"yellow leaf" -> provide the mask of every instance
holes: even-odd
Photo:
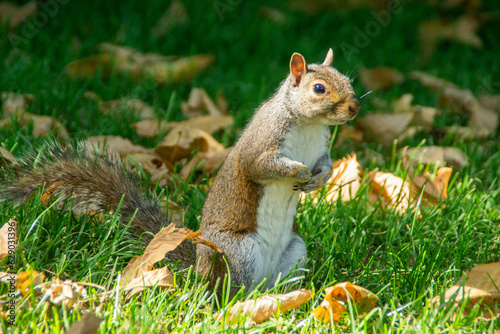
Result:
[[[163,288],[173,287],[174,283],[173,276],[166,266],[161,268],[143,272],[140,276],[134,278],[128,281],[124,288],[127,290],[126,299],[129,299],[136,294],[143,291],[144,289],[156,286]]]
[[[250,315],[253,322],[260,323],[272,317],[278,313],[278,311],[285,312],[301,305],[308,301],[312,297],[312,293],[310,290],[302,289],[285,294],[271,295],[266,295],[243,302],[238,302],[231,307],[226,317],[227,321],[232,321],[238,319],[238,317]]]
[[[322,320],[326,323],[330,322],[330,312],[333,316],[333,321],[336,322],[340,321],[342,313],[345,312],[348,305],[348,299],[354,304],[359,312],[367,312],[373,308],[378,300],[377,296],[368,290],[360,286],[347,282],[341,282],[343,283],[338,283],[331,287],[325,288],[325,297],[321,304],[314,309],[313,313],[317,319]]]
[[[45,279],[45,275],[34,270],[29,270],[20,272],[17,277],[15,285],[18,290],[20,291],[23,296],[25,296],[31,292],[31,287],[34,287],[42,283]]]

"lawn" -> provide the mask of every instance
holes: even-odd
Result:
[[[314,290],[313,298],[298,308],[255,325],[242,318],[232,325],[214,316],[237,302],[265,292],[238,295],[235,300],[218,299],[192,270],[174,270],[175,290],[149,289],[129,300],[116,293],[120,273],[132,257],[142,253],[137,241],[120,226],[116,217],[77,216],[66,211],[48,209],[42,205],[39,196],[20,206],[0,201],[0,223],[15,217],[19,225],[14,271],[33,269],[49,277],[94,284],[106,289],[88,286],[88,301],[69,308],[40,301],[33,295],[18,298],[14,326],[1,317],[3,333],[62,333],[89,311],[103,320],[99,333],[236,332],[271,332],[472,333],[494,333],[500,329],[498,319],[477,319],[479,309],[465,310],[465,306],[434,305],[429,301],[460,280],[464,272],[478,264],[500,261],[500,137],[497,131],[484,136],[468,139],[446,134],[444,128],[454,125],[467,126],[470,116],[442,103],[441,95],[406,75],[418,70],[446,80],[478,97],[500,94],[500,48],[498,29],[500,7],[495,0],[484,0],[480,8],[473,7],[480,1],[444,1],[451,6],[433,1],[390,0],[380,8],[382,1],[269,1],[265,3],[232,0],[182,1],[189,20],[172,24],[169,30],[160,35],[157,24],[171,4],[163,1],[52,1],[41,1],[38,13],[12,29],[5,24],[0,27],[0,92],[31,93],[35,99],[26,109],[33,114],[50,116],[62,123],[74,142],[91,136],[114,135],[130,139],[135,144],[153,148],[161,142],[162,135],[144,138],[130,124],[139,120],[138,115],[127,112],[101,113],[96,102],[86,97],[89,90],[105,101],[126,97],[140,99],[154,107],[159,121],[180,121],[186,119],[181,110],[181,101],[187,101],[192,87],[203,87],[213,99],[219,91],[226,99],[235,124],[213,135],[226,147],[233,145],[255,109],[270,97],[289,71],[290,55],[299,51],[311,63],[322,62],[329,47],[335,51],[334,67],[350,77],[361,104],[360,118],[392,112],[391,103],[406,93],[412,94],[414,105],[441,107],[430,128],[384,146],[371,137],[361,141],[341,137],[342,127],[331,128],[335,138],[331,152],[334,161],[354,152],[365,171],[385,171],[405,178],[401,148],[433,145],[460,148],[468,158],[467,165],[453,169],[446,198],[436,205],[420,207],[421,217],[413,211],[401,215],[377,202],[372,205],[366,179],[353,200],[314,204],[310,198],[298,207],[298,230],[308,247],[308,272],[300,282],[284,281],[271,292],[286,293],[299,287]],[[159,84],[114,72],[108,77],[103,71],[85,80],[70,77],[64,67],[73,61],[97,54],[96,46],[105,42],[130,47],[140,52],[182,56],[213,54],[216,62],[187,82]],[[360,318],[353,312],[344,315],[339,323],[321,323],[311,313],[322,300],[323,288],[348,280],[378,294],[377,307]],[[181,180],[174,175],[175,186],[152,188],[183,207],[185,226],[198,229],[201,209],[213,175],[200,172]],[[444,38],[426,56],[423,51],[429,44],[418,37],[420,23],[434,19],[454,22],[466,12],[479,17],[476,43],[464,32],[457,34],[467,42]],[[18,158],[43,147],[55,132],[35,138],[32,125],[11,117],[7,125],[0,120],[0,145]],[[359,78],[361,70],[380,66],[396,68],[406,79],[388,89],[368,89]],[[3,305],[8,301],[9,284],[0,284]],[[141,173],[140,184],[151,185],[149,178]],[[181,171],[182,162],[174,170]]]

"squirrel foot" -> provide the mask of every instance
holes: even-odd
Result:
[[[332,174],[332,170],[330,166],[323,166],[323,167],[315,169],[313,175],[310,180],[305,182],[296,184],[293,188],[294,192],[295,191],[299,190],[307,193],[321,188],[325,185]]]

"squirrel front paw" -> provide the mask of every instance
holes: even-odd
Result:
[[[295,168],[295,170],[293,176],[299,183],[304,183],[310,180],[312,176],[310,169],[305,165],[301,163],[298,163]]]
[[[321,188],[325,185],[332,174],[332,168],[329,166],[323,166],[323,167],[315,169],[313,175],[309,181],[295,185],[293,190],[300,190],[307,193]]]

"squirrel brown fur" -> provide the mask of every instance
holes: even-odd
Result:
[[[274,95],[260,106],[218,173],[208,194],[202,212],[201,220],[202,236],[216,244],[224,252],[222,257],[207,246],[197,245],[196,256],[199,272],[207,275],[212,286],[229,272],[232,286],[245,286],[247,290],[264,281],[265,287],[272,287],[278,278],[288,275],[294,267],[304,268],[307,253],[304,242],[296,233],[295,214],[300,191],[309,192],[323,187],[332,173],[332,164],[328,149],[330,125],[342,124],[356,116],[360,106],[349,79],[332,67],[333,53],[330,49],[323,63],[308,65],[303,56],[297,53],[293,54],[290,63],[290,74],[281,84]],[[0,201],[9,200],[23,202],[44,186],[63,199],[71,198],[74,210],[83,212],[113,210],[121,203],[120,213],[124,220],[135,215],[133,225],[139,232],[150,232],[145,238],[146,242],[167,223],[167,219],[154,198],[144,196],[134,180],[124,170],[119,158],[98,152],[81,143],[77,148],[65,148],[55,145],[33,168],[0,190]],[[35,159],[30,159],[26,165],[32,164]],[[175,257],[182,259],[178,251]]]

